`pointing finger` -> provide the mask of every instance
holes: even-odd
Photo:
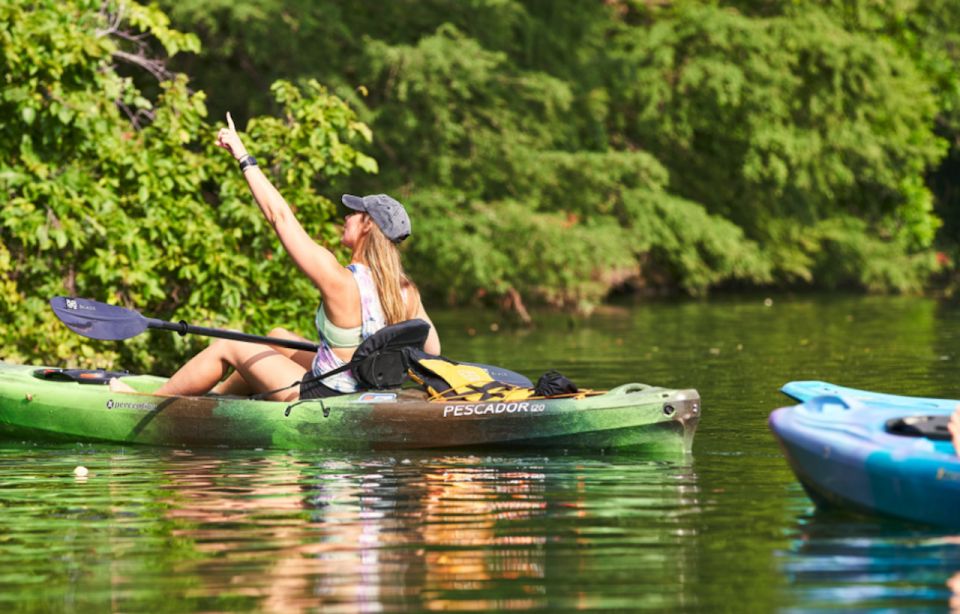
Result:
[[[229,128],[231,131],[235,131],[235,127],[234,122],[231,115],[229,111],[228,111],[226,115]]]

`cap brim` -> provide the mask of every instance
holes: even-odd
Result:
[[[354,210],[364,212],[366,211],[362,197],[347,194],[343,194],[341,199],[342,203],[347,207]]]

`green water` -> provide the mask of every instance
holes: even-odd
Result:
[[[960,308],[925,298],[775,297],[769,306],[763,296],[700,302],[640,304],[608,308],[584,321],[544,313],[533,330],[515,330],[485,312],[434,312],[447,356],[502,365],[534,376],[555,367],[580,384],[603,389],[629,380],[701,391],[704,412],[691,458],[686,462],[657,462],[619,455],[413,453],[337,454],[135,448],[106,445],[54,445],[15,441],[0,443],[0,611],[342,611],[574,609],[736,611],[890,609],[941,612],[952,598],[946,582],[960,571],[960,535],[884,520],[817,512],[796,484],[765,424],[768,412],[789,402],[776,390],[789,379],[824,379],[850,386],[910,394],[959,398]],[[84,479],[73,476],[78,464],[90,469]]]

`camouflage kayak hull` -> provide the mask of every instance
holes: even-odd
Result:
[[[34,374],[43,367],[15,365],[0,362],[0,436],[36,440],[92,441],[171,446],[299,449],[364,450],[450,448],[534,448],[627,450],[661,456],[689,453],[700,414],[700,399],[696,390],[675,390],[636,384],[623,385],[603,394],[579,399],[562,398],[504,402],[432,402],[418,389],[368,392],[294,403],[263,401],[211,395],[200,397],[166,397],[149,394],[166,380],[151,376],[123,377],[139,393],[115,393],[105,385],[43,380]]]

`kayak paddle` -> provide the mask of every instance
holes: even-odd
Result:
[[[89,338],[101,340],[124,340],[138,335],[149,328],[172,331],[181,335],[192,334],[286,347],[293,349],[316,352],[320,346],[311,342],[248,334],[234,331],[190,325],[184,321],[174,322],[145,317],[135,310],[82,298],[58,297],[51,298],[50,304],[56,316],[73,332]],[[523,387],[533,386],[530,380],[522,375],[504,368],[476,363],[462,363],[484,368],[499,381]]]
[[[194,326],[183,321],[173,322],[145,317],[135,310],[81,298],[54,297],[50,301],[53,311],[62,322],[73,331],[88,338],[103,340],[124,340],[138,335],[148,328],[174,331],[182,336],[189,333],[221,338],[280,346],[294,349],[317,352],[319,345],[311,342],[254,335],[228,330]]]

